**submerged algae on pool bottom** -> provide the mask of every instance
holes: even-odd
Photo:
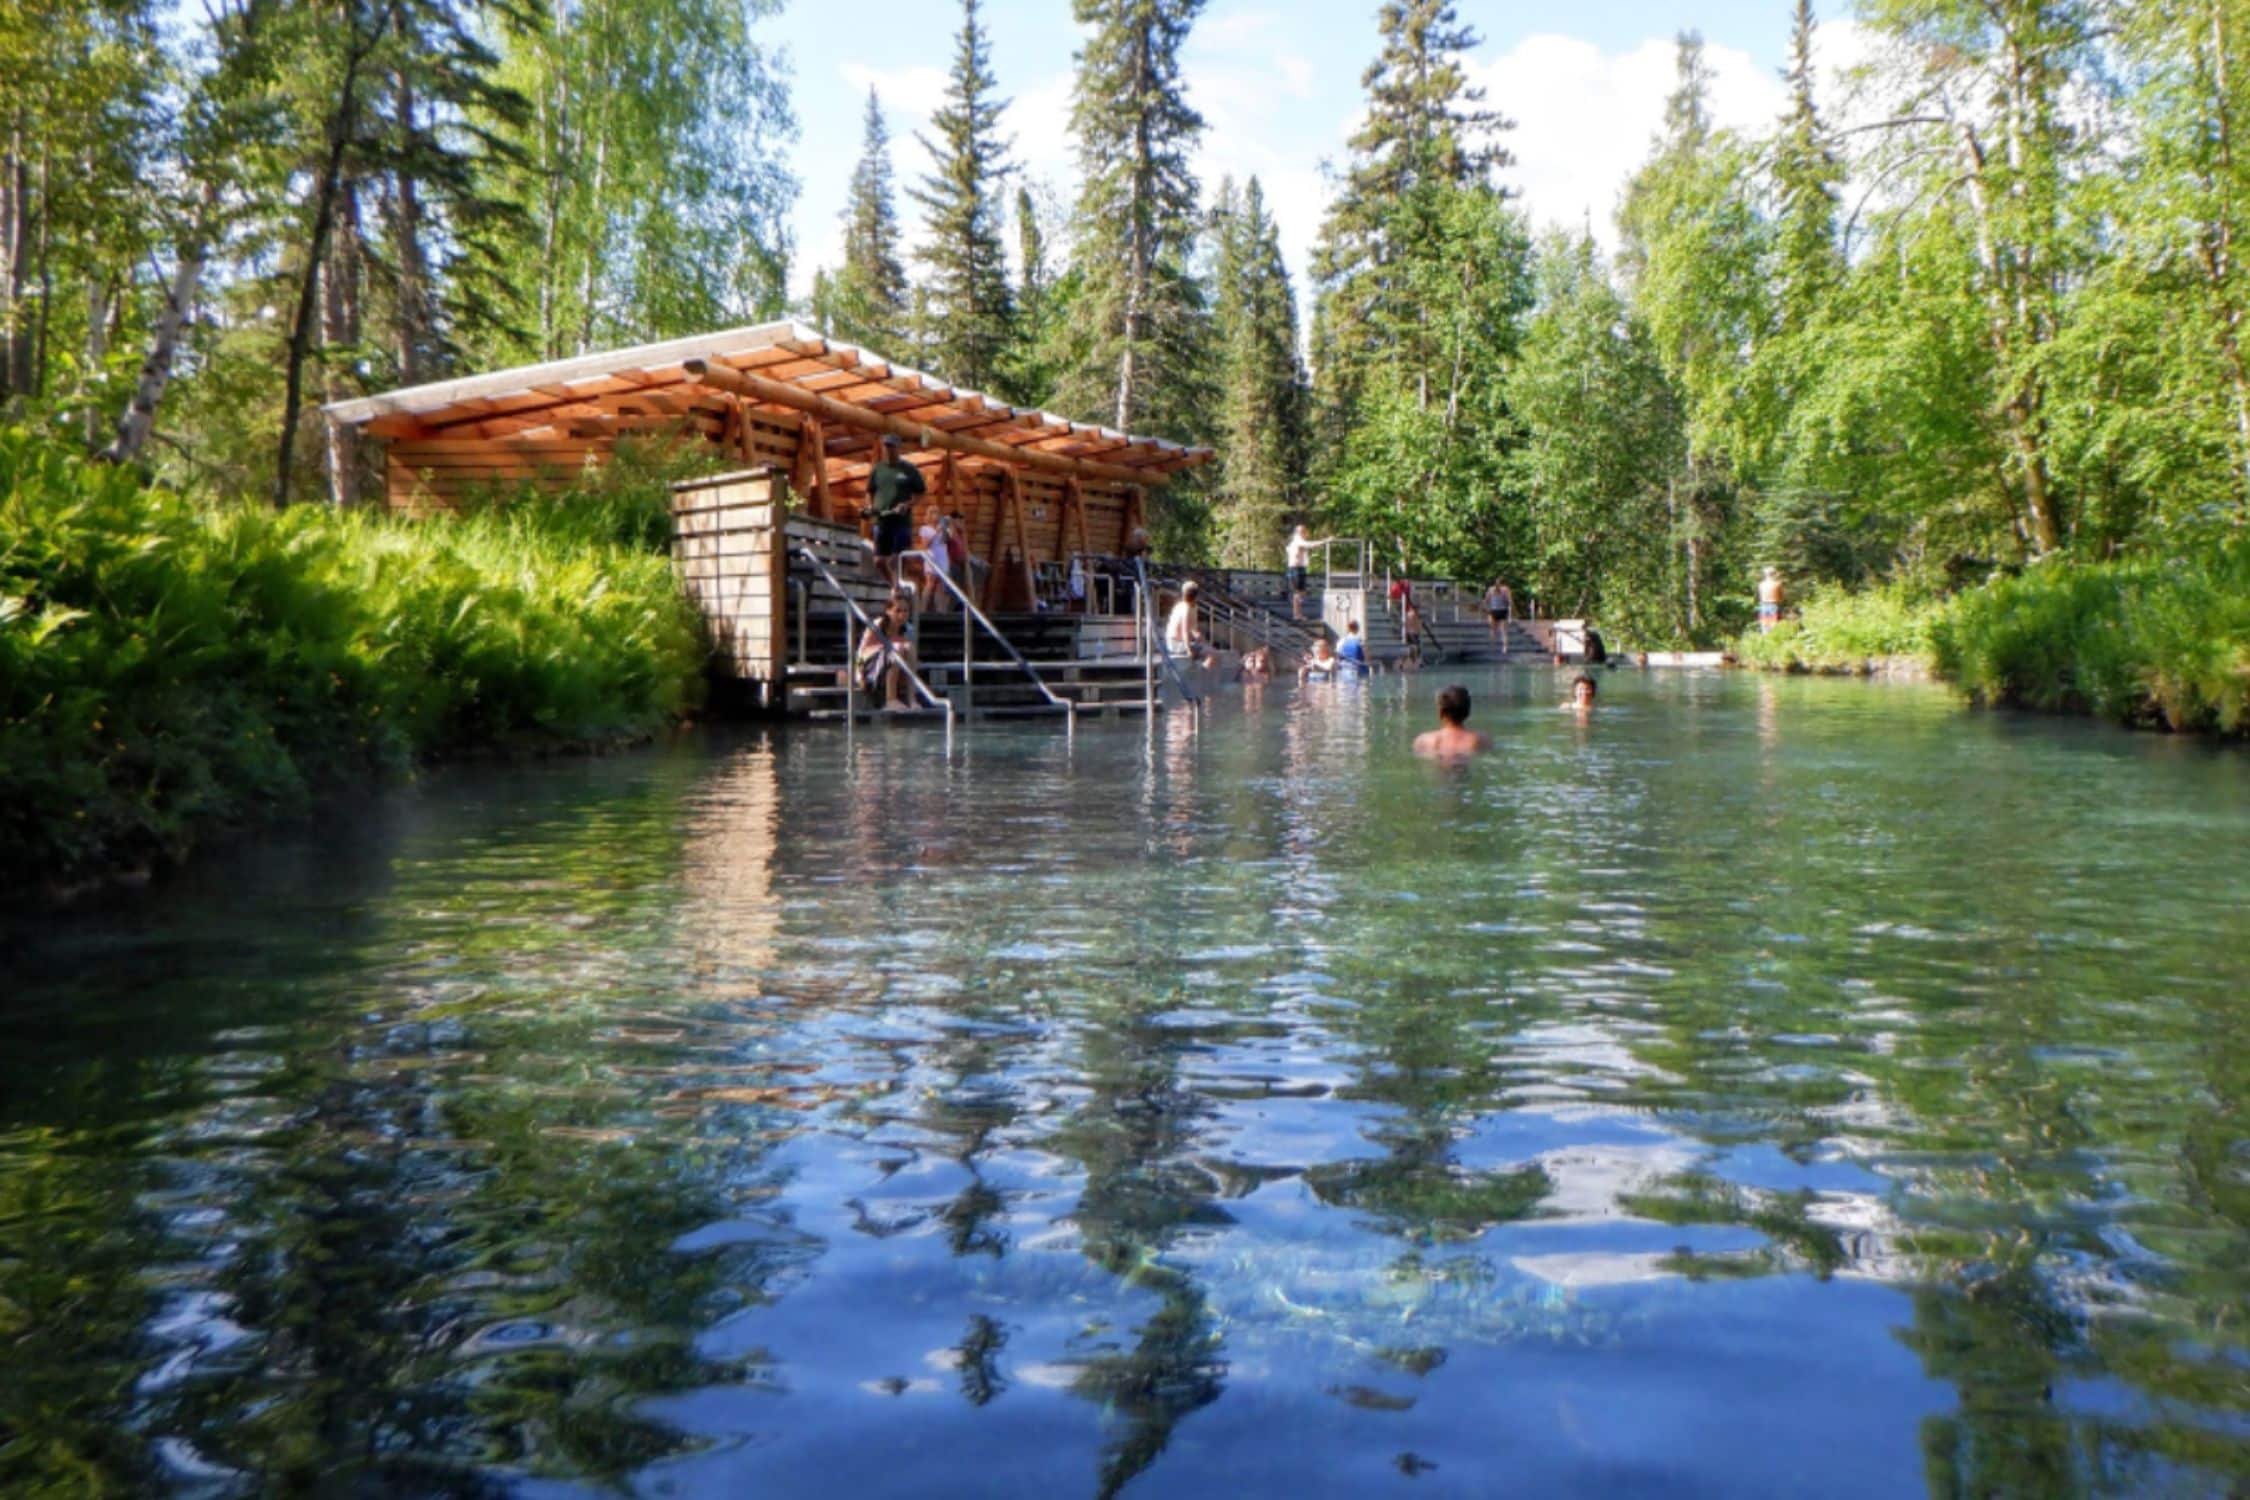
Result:
[[[339,829],[265,847],[128,909],[16,938],[0,1047],[0,1482],[251,1494],[284,1485],[470,1492],[483,1484],[884,1493],[1360,1493],[1399,1482],[1549,1492],[2226,1492],[2250,1475],[2236,1312],[2250,1297],[2240,1173],[2250,781],[2240,760],[2076,725],[1963,714],[1932,689],[1618,674],[1591,724],[1554,712],[1560,681],[1521,672],[1471,680],[1495,755],[1449,770],[1405,755],[1439,678],[1266,693],[1154,729],[975,733],[953,758],[920,734],[723,739],[610,761],[442,777]]]

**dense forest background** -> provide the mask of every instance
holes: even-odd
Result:
[[[2250,75],[2239,56],[2250,0],[1861,0],[1855,13],[1879,43],[1842,100],[1822,97],[1810,5],[1777,0],[1775,26],[1793,28],[1789,109],[1758,136],[1715,127],[1698,39],[1683,35],[1664,125],[1619,204],[1615,258],[1584,233],[1536,235],[1510,197],[1507,101],[1481,98],[1460,64],[1479,39],[1443,0],[1386,0],[1374,9],[1363,122],[1341,162],[1301,309],[1258,181],[1199,182],[1189,165],[1204,127],[1178,65],[1202,0],[1077,0],[1076,184],[1060,197],[1014,172],[988,29],[973,0],[959,10],[948,99],[925,139],[894,143],[871,96],[841,265],[819,268],[809,306],[791,308],[789,80],[761,36],[777,0],[406,0],[18,0],[0,10],[0,400],[12,418],[214,498],[356,502],[370,459],[309,414],[322,402],[437,377],[789,314],[1008,399],[1220,448],[1222,460],[1162,518],[1173,549],[1272,567],[1288,520],[1374,540],[1385,560],[1424,573],[1507,577],[1553,612],[1597,615],[1629,640],[1718,640],[1741,628],[1756,568],[1776,563],[1797,587],[1883,583],[1930,595],[2052,558],[2182,557],[2239,532],[2250,512],[2250,373],[2242,343]],[[898,218],[902,191],[924,208],[927,235],[910,250]]]

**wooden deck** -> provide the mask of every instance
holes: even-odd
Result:
[[[719,668],[749,705],[768,714],[813,718],[878,717],[908,721],[945,714],[925,705],[905,713],[884,713],[847,681],[863,618],[884,608],[890,584],[875,570],[856,526],[821,520],[791,509],[787,478],[769,467],[685,483],[675,488],[673,556],[684,586],[709,623]],[[1008,644],[1004,647],[945,596],[938,607],[917,613],[910,627],[925,684],[961,718],[983,719],[1146,712],[1158,703],[1132,616],[1035,610],[986,615]]]
[[[1123,604],[1127,612],[1071,612],[1045,584],[1032,597],[1054,594],[1059,607],[983,613],[981,624],[942,591],[909,625],[926,699],[907,712],[886,711],[847,675],[865,621],[883,609],[891,593],[856,525],[817,518],[793,507],[788,476],[771,465],[676,485],[673,551],[684,587],[708,622],[726,698],[764,714],[809,718],[990,719],[1150,713],[1181,697],[1160,663],[1148,659],[1132,608],[1138,592],[1131,577],[1112,574],[1091,598]],[[1222,654],[1266,648],[1286,675],[1320,637],[1358,620],[1375,661],[1394,663],[1409,653],[1399,621],[1377,590],[1325,590],[1327,620],[1293,620],[1279,573],[1156,566],[1148,571],[1160,611],[1190,579],[1200,585],[1202,628]],[[1541,661],[1570,646],[1562,629],[1580,622],[1515,621],[1504,646],[1494,642],[1481,609],[1453,597],[1435,597],[1423,609],[1423,663]]]

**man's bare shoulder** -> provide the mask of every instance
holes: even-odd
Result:
[[[1419,755],[1442,757],[1454,757],[1491,750],[1492,742],[1481,732],[1461,730],[1451,731],[1441,729],[1424,733],[1416,738],[1413,745],[1414,752]]]

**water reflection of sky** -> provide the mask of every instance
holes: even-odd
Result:
[[[611,1482],[678,1493],[1357,1493],[1411,1481],[1446,1492],[2223,1491],[2250,1472],[2236,1312],[2250,1293],[2241,1158],[2245,778],[2239,762],[2078,727],[1963,715],[1926,689],[1712,677],[1612,677],[1590,723],[1554,711],[1561,680],[1527,672],[1475,682],[1494,756],[1447,769],[1405,755],[1437,680],[1272,688],[1192,722],[968,733],[953,756],[916,731],[728,736],[615,760],[446,776],[306,838],[278,840],[130,910],[42,936],[0,1067],[0,1314],[20,1320],[9,1359],[53,1397],[0,1396],[0,1432],[51,1429],[0,1459],[40,1483],[81,1461],[128,1487],[577,1491]]]

